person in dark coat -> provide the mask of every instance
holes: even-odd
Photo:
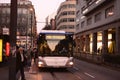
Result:
[[[34,50],[34,61],[36,64],[36,61],[38,57],[38,52],[36,48],[34,48],[33,52]]]
[[[25,80],[25,76],[24,71],[25,62],[26,58],[25,57],[25,53],[22,47],[20,47],[16,54],[16,75],[19,70],[21,74],[21,80]]]

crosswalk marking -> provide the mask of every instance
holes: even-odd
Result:
[[[90,77],[92,78],[96,78],[90,74],[85,72],[84,74],[85,74]]]

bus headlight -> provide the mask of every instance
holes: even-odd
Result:
[[[70,60],[69,65],[71,65],[72,67],[73,64],[72,60],[71,62]]]
[[[44,63],[41,61],[38,62],[38,67],[42,67]]]
[[[73,61],[71,60],[69,61],[68,61],[66,65],[70,67],[74,65]]]

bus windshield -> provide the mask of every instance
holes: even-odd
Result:
[[[45,34],[41,33],[39,36],[38,43],[38,47],[39,55],[44,56],[72,56],[73,52],[73,36],[70,34]]]

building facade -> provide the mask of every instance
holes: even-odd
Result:
[[[34,7],[30,1],[28,0],[18,0],[18,7],[17,12],[18,10],[17,18],[18,16],[17,21],[17,35],[16,39],[17,37],[17,43],[16,41],[17,45],[19,45],[26,46],[27,44],[31,45],[31,42],[34,43],[33,36],[35,37],[36,33],[37,35],[36,24],[36,20]],[[2,35],[3,32],[3,28],[10,28],[10,3],[1,3],[0,6],[0,31]]]
[[[77,0],[76,5],[76,33],[75,33],[77,45],[76,46],[76,52],[79,52],[75,55],[84,55],[86,52],[87,54],[102,55],[107,54],[120,55],[120,4],[119,6],[120,1],[118,0]]]
[[[47,30],[55,30],[56,29],[56,25],[55,20],[56,13],[55,12],[51,14],[46,17],[46,23],[44,28],[42,29]]]
[[[59,7],[57,11],[56,20],[56,29],[59,30],[63,30],[67,32],[73,32],[74,34],[75,30],[75,19],[76,5],[76,0],[67,0],[63,2],[62,2]]]

